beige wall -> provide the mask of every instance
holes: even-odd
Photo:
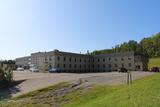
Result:
[[[122,67],[122,63],[124,66],[124,67],[130,70],[135,70],[134,61],[134,56],[133,54],[129,55],[116,55],[112,56],[98,55],[94,56],[77,54],[71,54],[62,53],[58,54],[55,54],[55,63],[54,67],[57,68],[59,64],[59,68],[63,70],[79,72],[77,71],[91,71],[89,72],[96,71],[102,71],[117,70]],[[111,69],[109,69],[109,67],[111,64]],[[117,66],[117,67],[115,66],[116,64]],[[58,59],[59,56],[59,61]],[[71,62],[70,60],[71,57]],[[108,59],[110,58],[111,60]],[[76,58],[76,63],[75,61]],[[81,63],[80,61],[81,58]],[[65,64],[65,69],[64,67]],[[71,69],[70,67],[71,64]],[[65,61],[64,59],[65,57]]]
[[[105,69],[111,69],[112,71],[117,70],[120,68],[124,67],[125,68],[129,70],[134,70],[135,69],[134,62],[134,54],[131,53],[127,54],[110,54],[106,55],[108,54],[104,55],[99,55],[99,57],[101,58],[100,61],[101,68],[104,63],[107,68]],[[104,60],[106,61],[103,61]]]
[[[31,64],[36,68],[37,68],[42,71],[45,69],[45,54],[41,52],[37,52],[39,53],[35,53],[31,54]]]
[[[31,57],[29,56],[26,57],[16,58],[16,65],[19,67],[29,66],[29,65],[31,62]]]
[[[89,66],[88,68],[89,63],[89,61],[88,63],[89,58],[88,56],[80,55],[79,56],[75,55],[69,55],[63,54],[65,55],[56,54],[55,57],[55,63],[54,67],[57,68],[57,67],[63,70],[70,71],[76,71],[74,72],[89,70]]]
[[[135,69],[137,63],[135,63],[138,59],[138,62],[141,62],[140,66],[142,66],[142,69],[144,64],[143,64],[142,60],[136,57],[136,60],[133,52],[123,53],[110,54],[96,55],[78,54],[65,52],[56,51],[53,51],[49,52],[42,52],[31,54],[31,62],[38,68],[43,71],[47,71],[52,68],[57,68],[65,72],[92,72],[96,71],[97,72],[102,71],[117,70],[123,66],[121,65],[125,65],[122,67],[124,67],[129,70],[135,70],[136,68]],[[71,58],[71,62],[70,60]],[[75,60],[76,58],[76,62]]]
[[[112,70],[116,70],[122,67],[123,67],[129,70],[134,70],[135,69],[134,66],[134,56],[130,55],[131,56],[119,56],[111,57],[112,59],[110,63],[112,66]],[[117,68],[116,66],[117,64]]]

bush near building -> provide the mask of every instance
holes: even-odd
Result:
[[[11,68],[10,66],[9,68],[9,66],[5,64],[1,64],[0,67],[0,88],[2,88],[9,85],[12,81],[13,79],[13,72]]]

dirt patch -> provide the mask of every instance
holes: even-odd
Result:
[[[85,93],[87,88],[86,85],[84,85],[86,81],[84,81],[80,79],[80,80],[77,81],[73,83],[69,83],[71,84],[67,87],[63,87],[55,90],[51,90],[42,94],[41,94],[31,97],[27,98],[29,97],[20,98],[22,99],[12,100],[8,101],[8,105],[6,102],[5,106],[10,106],[14,107],[14,106],[16,107],[17,105],[20,106],[20,107],[25,105],[26,106],[30,105],[34,106],[47,107],[60,107],[68,103],[70,100],[69,98],[65,97],[66,95],[72,93],[72,92],[81,91],[81,94],[85,91]],[[84,90],[82,89],[86,89]]]

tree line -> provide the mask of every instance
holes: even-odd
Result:
[[[140,42],[138,42],[134,40],[130,40],[127,42],[125,42],[121,44],[119,44],[114,47],[112,47],[112,49],[96,50],[91,53],[93,55],[101,54],[110,53],[128,52],[133,52],[140,53],[146,55],[151,58],[156,57],[160,57],[160,33],[158,33],[152,36],[147,38],[143,38]]]

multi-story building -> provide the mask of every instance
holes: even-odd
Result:
[[[148,61],[146,57],[142,55],[134,53],[134,52],[117,53],[107,54],[96,55],[82,54],[71,53],[67,52],[63,52],[56,50],[55,51],[47,52],[42,52],[31,54],[31,60],[32,64],[36,66],[41,71],[47,71],[50,69],[54,68],[64,72],[92,72],[113,71],[118,70],[118,69],[123,67],[129,70],[147,70],[147,65]]]
[[[106,65],[108,69],[114,71],[114,70],[118,70],[120,68],[125,68],[129,70],[136,70],[134,71],[140,70],[142,71],[147,70],[148,66],[147,67],[148,63],[148,58],[145,56],[141,54],[139,54],[132,52],[127,52],[123,53],[117,53],[105,54],[97,55],[96,54],[97,58],[101,58],[100,65],[102,66],[103,63],[105,67]]]
[[[59,70],[63,72],[100,72],[115,71],[123,67],[129,70],[142,70],[140,71],[147,70],[147,68],[148,58],[140,54],[137,54],[133,52],[118,53],[106,54],[95,55],[85,54],[79,54],[75,53],[63,52],[56,50],[55,51],[47,52],[40,52],[31,54],[31,65],[43,72],[45,71],[49,71],[51,69],[55,69]]]
[[[27,57],[16,58],[16,61],[15,59],[17,67],[22,67],[26,69],[28,69],[31,63],[31,57],[29,56],[25,56]]]

